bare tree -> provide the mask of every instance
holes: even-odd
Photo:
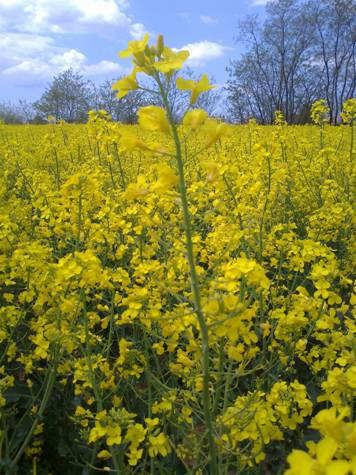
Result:
[[[189,91],[183,91],[176,88],[176,80],[178,76],[188,79],[198,80],[198,78],[192,69],[186,68],[182,71],[177,71],[167,77],[163,78],[163,86],[167,94],[168,100],[171,106],[173,115],[176,121],[179,121],[182,117],[183,112],[187,109],[189,102],[190,95]],[[197,101],[192,107],[206,110],[210,116],[218,115],[220,112],[220,105],[221,93],[214,89],[201,93]],[[155,85],[148,83],[147,86],[147,91],[144,100],[145,104],[151,104],[163,106],[161,96]],[[214,85],[214,79],[210,77],[210,82]]]
[[[26,99],[20,99],[17,104],[16,108],[24,123],[30,123],[34,120],[35,114],[34,106],[33,102],[29,101]]]
[[[34,109],[32,103],[24,99],[20,99],[18,102],[4,102],[0,103],[0,119],[4,122],[10,124],[21,124],[28,123],[32,122],[35,114]]]
[[[34,104],[34,108],[41,117],[54,116],[56,120],[64,120],[68,122],[85,122],[87,118],[87,114],[92,100],[92,89],[91,84],[87,81],[79,74],[70,69],[61,73],[54,77],[52,82],[44,92],[39,100]]]
[[[275,110],[282,110],[288,122],[293,123],[303,122],[307,119],[310,106],[313,101],[322,97],[326,98],[332,112],[332,121],[336,122],[342,102],[354,94],[355,82],[355,36],[354,29],[355,7],[354,0],[286,0],[272,0],[266,5],[266,18],[262,26],[256,17],[248,17],[240,25],[240,38],[246,42],[247,50],[239,60],[232,62],[228,70],[230,76],[227,89],[230,102],[230,115],[234,120],[243,121],[252,115],[263,123],[272,123]]]
[[[116,98],[116,93],[112,88],[113,81],[108,80],[98,86],[93,86],[93,95],[92,108],[97,109],[104,109],[112,116],[113,120],[124,123],[131,124],[136,122],[137,118],[137,112],[139,108],[146,103],[145,94],[139,90],[130,92],[124,97],[120,99]]]
[[[16,109],[15,105],[10,102],[1,102],[0,105],[0,122],[3,122],[7,124],[12,124],[21,123],[23,122],[22,118],[18,113]]]
[[[297,122],[304,104],[304,98],[313,96],[310,86],[305,80],[308,60],[308,49],[314,34],[305,9],[300,6],[298,0],[276,0],[267,4],[266,11],[267,17],[263,25],[259,24],[256,17],[250,17],[240,24],[240,36],[244,38],[247,43],[248,49],[239,61],[233,62],[229,69],[230,73],[229,89],[232,102],[239,105],[232,104],[232,110],[237,107],[241,116],[242,100],[248,116],[253,115],[263,123],[270,123],[273,119],[275,110],[282,110],[289,122]]]
[[[315,26],[316,34],[316,41],[313,50],[314,57],[320,66],[320,73],[323,78],[321,93],[321,97],[325,98],[330,109],[330,121],[336,124],[344,101],[354,95],[355,91],[355,79],[356,75],[355,64],[356,20],[356,3],[352,0],[326,0],[318,1],[314,0],[308,3],[312,10],[312,21]]]

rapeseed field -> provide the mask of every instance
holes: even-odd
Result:
[[[105,111],[91,112],[87,125],[58,124],[18,126],[0,125],[0,473],[83,474],[106,472],[122,474],[238,474],[341,475],[356,474],[356,429],[353,400],[356,387],[353,258],[354,126],[355,100],[344,106],[343,126],[328,126],[326,104],[319,100],[312,109],[313,125],[289,126],[278,111],[274,126],[261,126],[252,120],[244,125],[231,125],[209,118],[205,111],[193,109],[198,95],[212,87],[205,75],[198,81],[177,78],[177,88],[190,92],[190,104],[180,124],[173,120],[165,89],[168,78],[182,66],[188,54],[167,49],[160,36],[156,45],[149,47],[147,38],[131,42],[121,56],[133,58],[134,72],[114,85],[120,96],[140,87],[140,77],[146,73],[157,84],[164,107],[148,106],[139,110],[138,125],[126,126],[113,122]]]

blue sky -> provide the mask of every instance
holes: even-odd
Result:
[[[266,0],[182,0],[178,1],[160,0],[0,0],[0,100],[36,99],[54,75],[71,67],[87,78],[99,83],[106,79],[115,78],[127,72],[131,64],[117,58],[117,52],[125,47],[129,40],[139,38],[147,31],[153,36],[162,33],[168,46],[180,49],[188,49],[191,54],[188,64],[197,73],[208,72],[219,85],[226,81],[226,66],[241,53],[242,45],[235,43],[238,22],[247,14],[263,14]]]

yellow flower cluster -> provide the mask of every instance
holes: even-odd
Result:
[[[205,111],[192,109],[199,94],[212,88],[206,76],[195,82],[179,77],[176,86],[191,93],[185,116],[179,125],[172,120],[169,107],[146,106],[138,113],[139,125],[129,126],[114,123],[105,111],[92,112],[86,125],[53,124],[21,127],[0,125],[0,434],[0,471],[30,473],[33,462],[45,473],[77,473],[75,468],[123,473],[272,473],[334,475],[355,473],[355,424],[352,418],[352,398],[355,392],[353,254],[353,170],[350,128],[325,126],[326,106],[320,102],[313,109],[314,126],[288,126],[280,112],[276,114],[276,125],[263,127],[253,121],[236,127],[209,118]],[[188,53],[167,48],[161,37],[150,47],[147,37],[130,43],[121,56],[133,58],[134,72],[114,85],[120,97],[140,86],[139,73],[147,74],[159,85],[183,65]],[[346,123],[354,112],[352,103],[345,105]]]
[[[289,385],[283,381],[274,384],[268,394],[259,391],[243,396],[239,396],[231,407],[228,407],[219,420],[222,427],[221,443],[224,450],[244,453],[241,459],[246,465],[252,466],[254,462],[260,462],[265,459],[265,447],[273,441],[283,440],[283,429],[290,429],[294,430],[303,422],[305,417],[311,414],[313,403],[308,399],[305,386],[295,381]],[[249,440],[249,448],[248,452],[242,450],[238,445]]]
[[[320,99],[313,104],[311,110],[311,118],[314,123],[321,126],[322,125],[328,121],[329,117],[329,108],[326,103],[325,99]]]

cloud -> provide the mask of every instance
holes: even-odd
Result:
[[[270,0],[252,0],[252,5],[255,6],[265,6],[268,2]]]
[[[70,68],[88,77],[105,76],[113,77],[125,73],[126,69],[119,64],[103,58],[98,61],[91,61],[87,55],[76,47],[76,37],[85,34],[93,37],[102,36],[116,37],[119,31],[123,37],[139,38],[143,36],[145,29],[144,25],[134,20],[127,12],[130,5],[129,0],[0,0],[0,77],[7,80],[11,77],[11,84],[41,84],[63,71]],[[70,35],[72,47],[65,47],[61,44],[68,44],[68,35]]]
[[[191,14],[189,12],[185,11],[178,12],[178,17],[179,17],[183,20],[189,22],[190,22],[191,18]]]
[[[100,61],[100,62],[92,64],[84,64],[81,70],[85,75],[90,76],[105,76],[110,75],[110,77],[119,74],[126,74],[129,72],[118,64],[111,61],[105,60]]]
[[[210,25],[218,23],[218,21],[217,19],[207,15],[203,15],[203,13],[200,17],[201,22],[207,25]]]
[[[0,76],[5,77],[11,77],[12,82],[23,85],[46,81],[52,78],[52,76],[70,68],[88,77],[99,76],[112,76],[121,74],[127,71],[120,64],[105,60],[94,63],[90,62],[85,54],[78,50],[73,48],[65,48],[56,45],[54,39],[48,36],[14,33],[2,33],[0,36],[0,43],[4,45],[0,52]]]
[[[0,49],[0,70],[17,63],[21,61],[25,58],[37,57],[41,57],[42,53],[48,51],[56,51],[56,50],[53,38],[47,36],[16,33],[0,33],[0,43],[2,46]]]
[[[0,0],[0,29],[4,31],[39,34],[76,34],[106,31],[108,27],[119,27],[135,34],[138,25],[126,12],[130,3],[126,0]]]
[[[129,30],[132,37],[137,40],[141,39],[147,31],[145,27],[142,23],[132,23]]]
[[[217,59],[223,56],[227,50],[231,49],[216,42],[208,41],[209,40],[204,40],[199,42],[191,43],[185,45],[179,50],[188,50],[190,54],[187,64],[191,66],[200,66],[205,64],[206,62]]]

